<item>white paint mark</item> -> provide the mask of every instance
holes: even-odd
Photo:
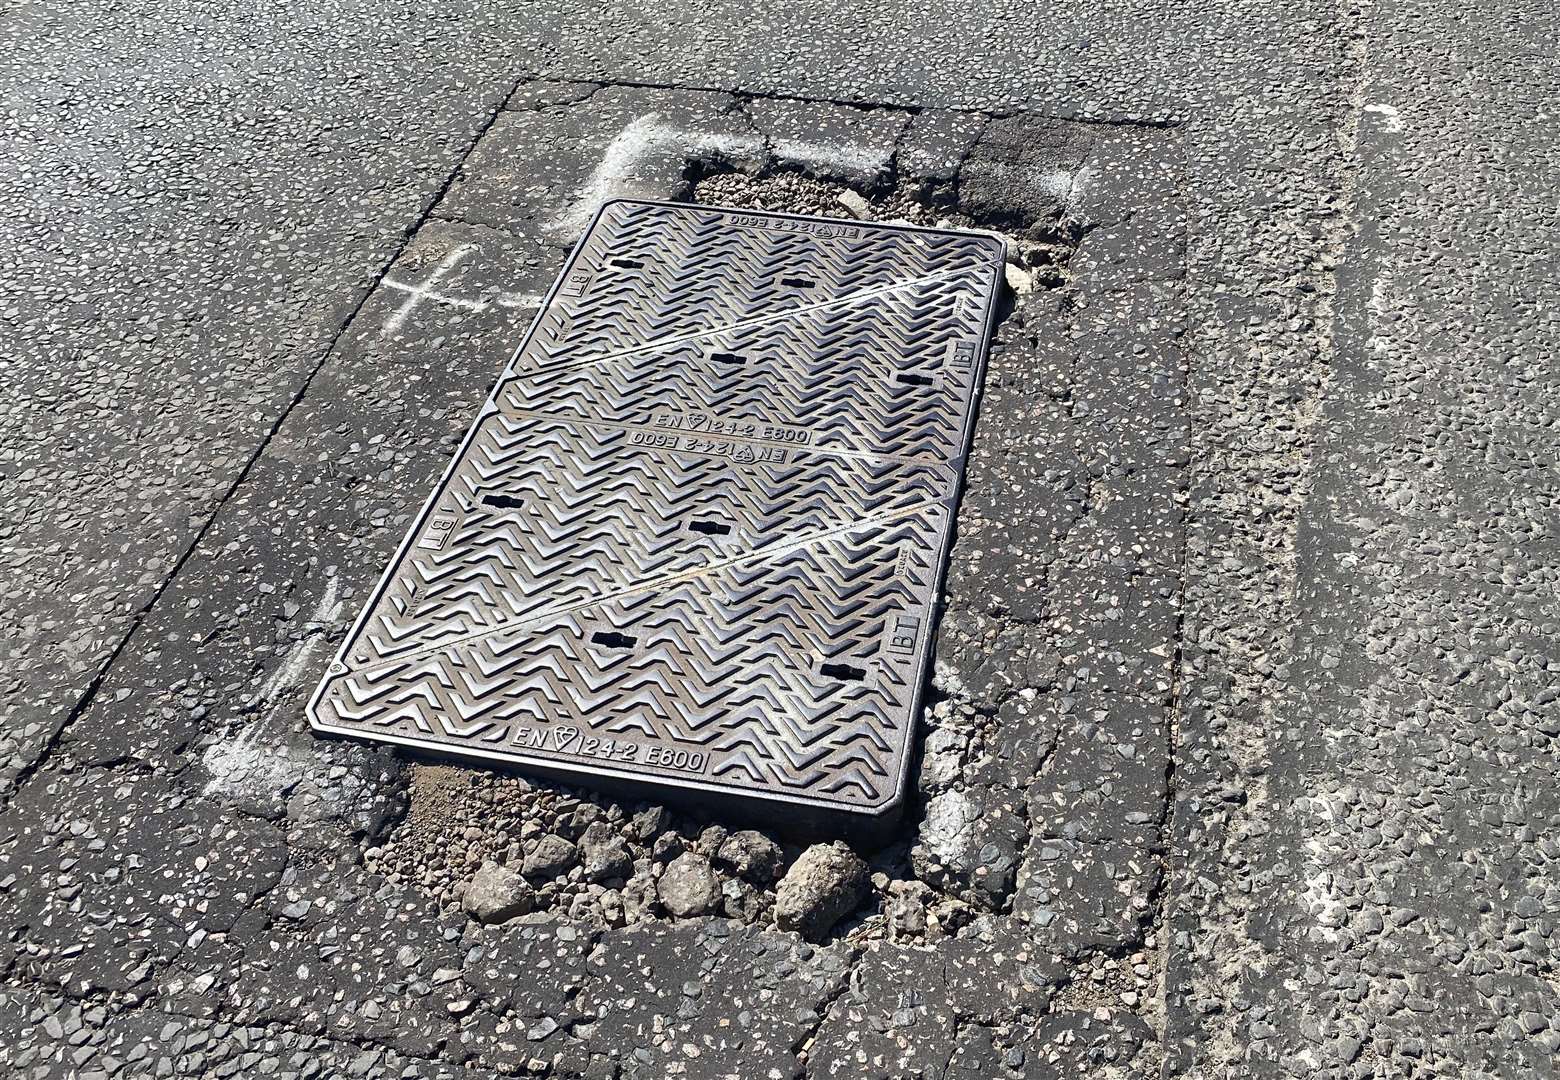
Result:
[[[545,298],[539,294],[507,292],[498,294],[492,301],[471,299],[409,285],[387,278],[383,284],[395,289],[418,294],[418,301],[424,300],[472,311],[481,311],[493,306],[509,309],[539,308]]]
[[[976,855],[973,849],[973,826],[980,816],[975,806],[963,792],[948,791],[933,797],[927,804],[919,832],[920,841],[945,865],[958,868],[968,868]]]
[[[1083,200],[1085,189],[1091,177],[1091,168],[1087,165],[1082,165],[1073,173],[1069,182],[1068,192],[1064,197],[1065,203],[1069,208]]]
[[[548,227],[550,232],[574,235],[583,230],[602,203],[612,198],[665,194],[658,190],[661,182],[655,173],[645,169],[645,164],[658,155],[673,151],[689,156],[725,155],[730,156],[762,151],[764,143],[757,135],[736,135],[688,130],[664,123],[660,115],[652,112],[631,121],[608,144],[590,179],[571,206],[551,220]]]
[[[458,307],[467,302],[434,293],[432,287],[451,271],[464,257],[476,248],[472,245],[464,245],[451,252],[421,286],[412,286],[387,277],[383,281],[388,287],[407,292],[408,296],[399,309],[388,318],[382,327],[381,336],[387,336],[398,331],[421,301],[438,295],[442,303],[455,303]]]
[[[206,795],[228,798],[279,799],[317,763],[314,755],[277,737],[260,737],[261,725],[257,724],[233,738],[215,743],[206,750],[201,761],[211,776],[203,790]]]
[[[504,308],[534,309],[540,307],[545,300],[544,296],[537,294],[503,293],[496,298],[497,305]]]
[[[541,306],[545,298],[537,294],[510,292],[500,293],[491,300],[478,300],[452,295],[432,287],[475,247],[468,245],[454,251],[421,285],[414,285],[387,277],[383,281],[384,286],[408,294],[407,299],[382,327],[381,336],[386,336],[399,330],[417,306],[425,301],[474,312],[482,311],[494,306],[506,309],[535,309]]]
[[[1371,315],[1370,324],[1370,332],[1367,336],[1366,344],[1373,354],[1386,359],[1391,350],[1393,342],[1387,334],[1390,327],[1389,316],[1392,311],[1392,300],[1389,290],[1389,285],[1384,275],[1378,274],[1372,282],[1371,293],[1367,305]]]
[[[1383,129],[1389,133],[1398,133],[1404,130],[1404,125],[1399,111],[1396,107],[1382,103],[1372,103],[1364,107],[1364,112],[1376,114],[1381,117]]]
[[[279,725],[271,724],[280,698],[296,684],[324,639],[323,630],[339,618],[345,606],[339,596],[338,579],[332,575],[307,622],[309,632],[291,647],[274,672],[264,681],[254,700],[259,707],[269,707],[263,718],[233,738],[211,745],[201,759],[211,778],[204,787],[205,794],[249,798],[279,798],[317,761],[310,751],[291,745],[278,734]]]
[[[1037,187],[1043,192],[1064,202],[1070,201],[1073,193],[1076,174],[1067,170],[1054,169],[1037,175],[1034,178]]]
[[[1339,929],[1348,919],[1348,907],[1340,897],[1333,866],[1334,860],[1348,850],[1346,832],[1350,826],[1348,812],[1350,793],[1344,790],[1296,798],[1293,805],[1299,819],[1309,825],[1303,845],[1306,854],[1303,869],[1305,883],[1299,899],[1307,914],[1315,921],[1313,932],[1316,937],[1334,943],[1339,938]]]
[[[1043,168],[1002,165],[997,167],[1005,179],[1005,186],[1027,192],[1031,196],[1044,196],[1058,201],[1064,208],[1071,209],[1081,197],[1088,170],[1082,166],[1075,169],[1060,167]]]
[[[338,599],[338,579],[333,576],[328,579],[325,589],[311,616],[307,621],[311,630],[306,636],[295,642],[276,670],[270,675],[262,686],[256,700],[259,705],[270,705],[286,690],[296,685],[298,678],[323,639],[322,630],[339,617],[344,604]]]
[[[1324,870],[1310,869],[1310,862],[1301,899],[1317,923],[1317,935],[1330,942],[1338,940],[1338,929],[1346,919],[1347,909],[1335,891],[1333,874]],[[1308,854],[1314,859],[1320,859],[1325,853],[1318,841],[1308,840],[1305,844]]]
[[[857,173],[874,173],[887,167],[888,159],[882,152],[852,144],[824,143],[801,140],[778,140],[775,145],[776,156],[783,159],[821,168]]]
[[[1379,275],[1373,280],[1369,305],[1370,309],[1377,318],[1386,318],[1392,311],[1392,303],[1387,280]]]
[[[387,287],[412,294],[414,298],[413,304],[426,300],[472,310],[480,310],[487,306],[484,302],[476,301],[439,292],[420,286],[416,286],[386,278],[384,283]]]

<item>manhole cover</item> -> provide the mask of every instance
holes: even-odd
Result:
[[[990,235],[623,200],[602,208],[309,704],[316,729],[533,767],[574,778],[615,778],[879,815],[901,796],[966,446],[1005,251]]]

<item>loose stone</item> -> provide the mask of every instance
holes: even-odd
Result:
[[[786,872],[777,889],[775,908],[776,924],[782,929],[794,931],[811,941],[821,940],[842,917],[858,905],[866,888],[868,873],[867,865],[843,843],[837,841],[827,845],[815,845],[807,849]]]
[[[533,902],[533,892],[522,876],[505,867],[489,862],[480,868],[466,889],[462,899],[462,906],[467,913],[481,923],[500,923],[529,912]]]
[[[574,844],[560,836],[550,834],[543,837],[522,864],[522,875],[533,883],[551,880],[563,875],[577,863],[578,851]]]
[[[683,918],[710,913],[716,909],[721,899],[719,883],[708,861],[702,856],[689,852],[679,856],[668,865],[657,884],[657,895],[663,907],[675,917]]]

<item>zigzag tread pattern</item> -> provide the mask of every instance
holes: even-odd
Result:
[[[685,334],[700,333],[760,316],[772,316],[891,285],[939,275],[985,285],[1003,255],[1000,241],[979,234],[848,225],[835,237],[771,227],[784,219],[771,215],[738,215],[712,208],[621,203],[607,206],[586,239],[577,261],[591,282],[584,294],[548,307],[526,346],[525,364],[538,365],[605,354]],[[734,227],[733,221],[768,220],[770,228]]]
[[[486,635],[448,649],[330,679],[318,710],[328,727],[362,727],[379,735],[429,743],[458,740],[501,753],[560,743],[559,729],[628,747],[608,762],[630,772],[644,768],[650,748],[673,747],[698,756],[698,776],[716,784],[758,784],[831,802],[877,806],[896,794],[900,746],[908,737],[919,673],[910,657],[879,649],[906,612],[923,612],[936,573],[933,563],[918,559],[908,575],[897,565],[901,549],[921,550],[920,537],[937,523],[908,519],[887,525],[868,526],[759,564],[727,567],[704,578],[579,609],[511,632]]]
[[[355,665],[375,663],[486,627],[524,620],[557,608],[786,543],[945,498],[954,476],[946,466],[889,460],[840,458],[801,450],[780,452],[735,470],[724,456],[680,450],[674,439],[627,430],[553,418],[520,419],[500,413],[485,418],[460,470],[440,496],[435,515],[452,524],[442,549],[415,546],[400,563],[386,597],[350,657]],[[941,537],[928,533],[920,543],[935,548]]]
[[[928,642],[1002,259],[1001,244],[986,236],[652,203],[620,202],[605,206],[353,629],[309,706],[318,729],[583,775],[605,775],[873,814],[899,800],[930,646]]]
[[[958,347],[978,338],[983,322],[976,285],[965,279],[941,279],[896,292],[870,296],[857,305],[812,309],[789,319],[712,334],[625,356],[614,352],[609,359],[528,365],[524,353],[517,373],[506,381],[500,403],[508,410],[536,409],[543,401],[548,411],[625,422],[651,422],[695,432],[699,425],[781,433],[814,448],[947,461],[961,453],[974,388],[973,352]]]

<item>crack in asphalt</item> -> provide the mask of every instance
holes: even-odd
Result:
[[[385,263],[351,311],[345,317],[314,366],[297,389],[291,402],[282,410],[231,485],[215,505],[209,517],[151,598],[138,614],[130,628],[43,753],[17,781],[14,792],[39,769],[54,758],[56,748],[73,722],[91,706],[99,688],[151,611],[195,551],[199,549],[217,519],[297,405],[304,399],[312,382],[329,361],[362,310],[423,227],[433,220],[456,220],[440,213],[437,208],[463,173],[464,166],[503,111],[508,110],[522,87],[544,80],[520,79],[513,83],[508,92],[487,115],[438,190],[428,200],[423,211],[405,231],[401,244]],[[797,1039],[792,1048],[805,1077],[815,1068],[807,1057],[817,1037],[854,984],[865,949],[847,943],[848,955],[837,984],[820,998],[816,1018]],[[1071,977],[1058,984],[1063,987],[1084,974],[1090,957],[1121,958],[1141,949],[1145,937],[1161,923],[1165,891],[1168,886],[1168,874],[1161,872],[1148,892],[1149,902],[1141,917],[1137,934],[1130,939],[1107,946],[1091,947],[1073,959]],[[881,104],[882,110],[906,115],[906,121],[894,137],[893,148],[887,163],[889,182],[896,187],[902,181],[900,153],[910,132],[910,119],[921,112],[918,108]],[[771,97],[819,104],[821,99],[790,98],[783,95],[734,96],[733,109],[741,111],[763,139],[768,172],[781,170],[785,164],[775,161],[775,146],[769,133],[760,130],[748,108],[750,101]],[[528,108],[534,109],[571,108],[590,100],[598,93],[616,86],[674,89],[694,89],[683,87],[664,87],[654,84],[616,82],[591,84],[591,89],[566,101],[545,102]],[[979,131],[959,154],[952,185],[955,192],[965,164],[972,158],[982,136],[997,114],[978,110],[966,110],[984,118]],[[329,1036],[334,1043],[359,1049],[385,1050],[413,1058],[404,1049],[373,1037],[355,1038]],[[1063,254],[1060,264],[1064,269],[1090,230],[1082,230],[1075,234],[1062,236],[1059,247]],[[89,1001],[114,1001],[114,991],[86,991],[74,998],[65,985],[55,990],[64,1000]],[[1175,632],[1172,700],[1177,698],[1180,682],[1174,678],[1181,661],[1181,614],[1178,610]],[[1078,520],[1085,520],[1100,510],[1091,495],[1094,476],[1085,469],[1087,490],[1084,508]],[[1035,827],[1033,808],[1026,797],[1018,800],[1026,838]],[[997,620],[1004,629],[1027,626],[1034,630],[1044,624],[1042,620],[1013,619],[1003,615]],[[1021,691],[1016,688],[998,693],[989,710],[983,708],[984,703],[969,703],[979,711],[994,711]],[[242,1026],[315,1034],[306,1027],[293,1027],[281,1022],[263,1025],[248,1025],[238,1020],[228,1021]],[[1011,913],[1016,887],[1009,887],[995,905],[999,914]],[[156,1011],[161,1014],[180,1016],[203,1023],[215,1022],[208,1016],[200,1016],[164,1006]],[[955,1026],[955,1035],[976,1028],[994,1027],[964,1016]],[[1056,751],[1054,743],[1039,758],[1034,770],[1035,777],[1044,773]],[[1162,801],[1162,808],[1168,808],[1173,798],[1173,754],[1167,768],[1167,793]],[[255,906],[280,883],[281,875],[250,901]],[[903,832],[913,842],[919,822],[907,819]],[[1106,841],[1072,841],[1082,847],[1098,846]],[[949,1045],[948,1060],[958,1051],[958,1037]],[[1111,122],[1107,126],[1163,127],[1158,124],[1130,125]],[[588,1037],[578,1036],[570,1029],[567,1036],[589,1045]],[[1169,740],[1173,735],[1160,724],[1160,734]],[[218,1005],[218,1015],[231,1014],[231,1010]],[[1020,847],[1018,860],[1021,870],[1025,849]],[[131,1007],[120,1001],[115,1008],[141,1007],[138,1002]],[[951,897],[955,894],[934,890],[939,896]],[[418,1059],[438,1062],[437,1055]],[[862,103],[836,102],[856,107]],[[277,922],[273,915],[266,925]],[[1186,587],[1182,576],[1181,595]],[[291,861],[281,869],[284,875]],[[1059,312],[1064,318],[1072,312]],[[1183,543],[1182,558],[1184,567],[1185,552]],[[1046,317],[1055,319],[1058,312]]]
[[[527,80],[516,78],[491,111],[484,117],[455,163],[436,190],[424,202],[423,209],[405,230],[399,243],[369,281],[291,397],[261,437],[158,586],[132,618],[131,623],[64,720],[38,754],[12,778],[9,797],[0,802],[0,811],[10,804],[30,778],[52,759],[72,725],[95,702],[97,693],[149,615],[211,531],[229,501],[250,476],[252,470],[327,363],[371,297],[377,293],[386,276],[452,186],[473,151],[501,113],[505,104]]]

